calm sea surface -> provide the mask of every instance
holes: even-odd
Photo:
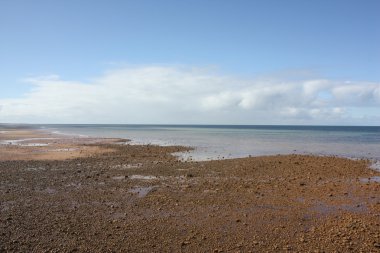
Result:
[[[195,160],[202,160],[265,155],[286,154],[302,154],[335,155],[352,158],[368,158],[380,161],[380,127],[308,126],[233,126],[211,125],[38,125],[37,127],[46,129],[64,134],[71,134],[98,137],[116,137],[130,139],[135,144],[181,145],[194,147],[195,150],[185,154],[178,154],[186,160],[190,157]]]

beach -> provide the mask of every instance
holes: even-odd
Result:
[[[0,211],[0,251],[9,252],[350,252],[380,252],[380,172],[370,168],[370,160],[355,160],[333,156],[319,156],[294,154],[252,157],[207,161],[181,161],[172,153],[185,152],[191,148],[179,146],[129,145],[126,139],[65,136],[44,131],[31,129],[4,128],[0,133]]]

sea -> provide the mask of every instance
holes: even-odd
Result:
[[[326,156],[336,156],[354,159],[369,159],[380,162],[380,126],[312,126],[274,125],[34,125],[34,127],[61,134],[94,137],[112,137],[129,139],[128,144],[149,144],[166,146],[179,145],[193,147],[192,151],[175,154],[182,160],[208,160],[238,158],[252,156],[260,156],[284,154],[308,154]]]

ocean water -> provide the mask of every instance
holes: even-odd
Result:
[[[98,137],[114,137],[130,139],[132,144],[180,145],[193,147],[194,151],[176,154],[183,159],[202,160],[235,158],[253,156],[284,154],[299,154],[332,155],[351,158],[366,158],[380,161],[380,127],[374,126],[277,126],[258,126],[186,125],[38,125],[37,127],[63,134],[78,135]]]

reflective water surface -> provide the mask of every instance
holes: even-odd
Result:
[[[130,139],[132,144],[181,145],[195,147],[193,151],[177,154],[184,159],[202,160],[230,158],[265,155],[286,154],[301,154],[334,155],[353,158],[366,158],[380,160],[380,127],[310,126],[238,126],[186,125],[46,125],[37,127],[48,129],[54,132],[65,134],[73,134],[85,136],[108,137],[114,137]]]

